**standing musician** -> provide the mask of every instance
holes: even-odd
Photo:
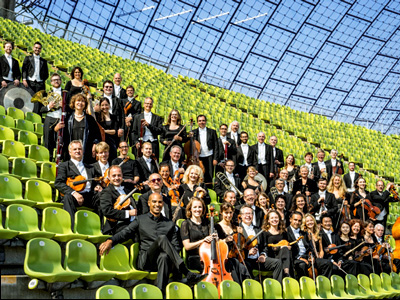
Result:
[[[318,162],[312,163],[312,165],[314,173],[314,180],[317,181],[318,181],[319,178],[323,177],[329,180],[329,174],[333,173],[332,172],[331,168],[332,166],[331,165],[327,165],[324,161],[325,156],[325,152],[321,149],[319,149],[317,155]]]
[[[35,93],[42,90],[46,90],[45,82],[49,76],[49,72],[48,68],[47,61],[40,56],[42,49],[42,44],[37,41],[33,47],[33,55],[25,57],[22,67],[22,74],[23,84],[26,88],[30,87]],[[44,106],[39,102],[35,102],[33,112],[41,115],[41,108]]]
[[[184,174],[186,165],[183,164],[182,159],[182,149],[180,146],[176,145],[171,147],[170,155],[170,159],[165,161],[164,162],[168,164],[170,168],[171,173],[171,177],[172,176],[179,174]]]
[[[257,166],[257,171],[267,179],[268,183],[268,187],[267,192],[268,192],[270,187],[270,183],[274,176],[274,167],[275,165],[272,146],[268,144],[264,143],[265,139],[265,133],[259,132],[257,136],[258,143],[252,146],[252,147],[256,154]]]
[[[181,181],[182,182],[181,187],[182,194],[184,206],[186,206],[192,197],[196,197],[200,198],[204,201],[206,205],[210,204],[211,199],[209,195],[208,190],[204,182],[204,177],[202,169],[196,165],[190,165],[186,170],[183,177]]]
[[[292,194],[294,195],[299,193],[303,194],[307,196],[310,196],[318,191],[318,187],[316,181],[315,181],[307,176],[309,175],[309,171],[307,167],[306,166],[302,166],[301,168],[300,166],[300,178],[293,183],[293,189]]]
[[[355,189],[354,185],[356,181],[360,176],[360,174],[355,172],[355,163],[353,162],[349,162],[348,166],[349,170],[350,171],[343,176],[343,177],[346,187],[349,192],[353,192]]]
[[[96,144],[95,148],[97,161],[93,164],[91,165],[94,167],[95,177],[104,177],[107,170],[110,166],[109,161],[109,145],[105,142],[101,142],[97,144]]]
[[[278,141],[276,136],[271,136],[269,140],[269,144],[272,146],[272,150],[274,166],[274,174],[275,178],[278,177],[280,168],[282,168],[284,165],[284,160],[283,151],[280,149],[276,147],[276,145]]]
[[[44,143],[45,147],[49,150],[50,160],[51,162],[53,159],[53,154],[55,147],[56,149],[58,131],[65,126],[64,122],[61,123],[61,119],[62,109],[61,104],[58,109],[54,109],[55,103],[54,101],[50,101],[48,105],[41,108],[41,113],[47,113],[44,122],[43,135]],[[58,73],[53,73],[50,80],[51,80],[52,90],[49,92],[58,93],[62,98],[61,77]]]
[[[79,140],[83,141],[83,161],[86,163],[95,163],[95,144],[101,141],[101,135],[96,120],[92,116],[85,113],[88,103],[88,101],[84,95],[80,94],[76,94],[71,98],[70,107],[73,111],[72,113],[67,119],[63,134],[65,149],[71,140]],[[65,154],[64,161],[68,159],[68,151],[63,151]]]
[[[289,173],[286,169],[281,169],[280,173],[279,171],[279,175],[278,179],[282,179],[284,181],[284,185],[283,192],[292,194],[291,193],[293,189],[293,185],[294,183],[292,181],[292,185],[290,188],[288,179]],[[275,186],[276,184],[276,180],[272,180],[271,183],[271,187]]]
[[[327,184],[327,180],[324,178],[320,178],[318,181],[318,185],[319,191],[311,196],[311,202],[312,208],[311,213],[315,214],[315,217],[318,222],[322,221],[323,216],[330,216],[331,220],[337,214],[338,206],[334,195],[326,190]]]
[[[133,119],[136,115],[140,114],[142,110],[141,103],[140,101],[135,100],[136,95],[135,97],[134,95],[135,91],[134,86],[130,85],[126,87],[126,93],[127,97],[126,99],[122,98],[120,99],[123,103],[124,107],[125,119],[125,124],[126,128],[125,139],[126,141],[129,137],[130,146],[133,146],[132,135],[131,135],[133,128]]]
[[[255,167],[257,164],[257,160],[256,153],[254,149],[248,145],[248,133],[244,131],[243,130],[240,134],[240,143],[238,147],[237,145],[237,153],[235,159],[237,167],[236,166],[237,173],[238,173],[241,180],[243,181],[246,175],[247,169],[251,166]]]
[[[224,195],[227,190],[230,190],[234,192],[240,199],[240,196],[237,190],[241,191],[242,189],[240,178],[237,176],[235,176],[233,172],[235,168],[235,164],[233,160],[229,159],[228,159],[225,164],[225,171],[224,173],[229,181],[231,185],[229,189],[223,183],[219,178],[216,178],[215,185],[215,191],[220,200],[222,200]],[[235,185],[236,189],[233,187]]]
[[[228,159],[233,160],[237,153],[237,149],[235,141],[227,136],[227,131],[228,127],[226,124],[222,124],[219,129],[220,133],[220,136],[218,140],[218,151],[219,155],[217,161],[218,161],[218,165],[216,167],[216,173],[219,172],[223,172],[225,168],[225,165]]]
[[[158,136],[163,132],[162,125],[163,121],[161,117],[151,112],[153,105],[154,100],[150,97],[146,97],[144,101],[144,112],[137,115],[133,118],[132,139],[135,146],[131,149],[137,158],[137,150],[140,146],[140,139],[142,139],[142,142],[147,142],[151,143],[153,152],[158,163],[159,155],[159,145]],[[142,132],[144,136],[141,136],[141,127],[143,126]]]
[[[242,188],[245,189],[249,188],[255,190],[256,194],[257,194],[263,191],[263,189],[262,182],[256,179],[256,175],[258,174],[257,169],[253,166],[249,166],[247,170],[247,179],[244,179],[242,182]]]
[[[55,187],[63,195],[63,208],[71,215],[71,225],[73,230],[75,214],[78,206],[85,206],[94,209],[96,212],[98,208],[98,195],[94,193],[97,192],[99,188],[94,181],[88,181],[84,189],[80,192],[75,191],[73,188],[67,185],[67,178],[74,178],[79,175],[81,175],[86,179],[90,179],[94,178],[94,167],[83,162],[83,146],[81,140],[73,140],[69,143],[68,148],[70,159],[69,161],[65,161],[59,164],[56,178],[54,183]]]
[[[110,113],[110,100],[104,97],[100,101],[99,106],[100,104],[100,112],[96,113],[96,119],[99,124],[103,127],[105,134],[105,141],[109,145],[110,149],[110,159],[111,161],[117,157],[117,149],[119,141],[118,134],[118,120],[116,115]]]
[[[298,167],[295,163],[295,158],[293,154],[288,154],[285,160],[285,164],[282,170],[281,169],[280,175],[283,170],[285,170],[288,172],[287,181],[291,181],[293,182],[297,180],[299,171],[299,165]]]
[[[283,278],[282,269],[282,264],[281,260],[272,257],[267,255],[266,251],[266,247],[265,234],[260,234],[253,242],[251,237],[255,237],[261,230],[260,227],[253,226],[254,222],[253,221],[254,213],[251,205],[246,204],[241,207],[240,212],[242,219],[240,225],[243,229],[243,234],[245,238],[247,247],[245,254],[246,257],[245,260],[251,275],[253,270],[268,271],[273,271],[273,278],[281,283]]]
[[[206,127],[207,119],[205,115],[198,115],[197,118],[198,125],[199,127],[193,131],[193,136],[200,144],[201,148],[200,152],[199,157],[202,162],[204,166],[205,171],[204,176],[204,180],[210,187],[213,178],[214,168],[217,164],[219,155],[218,138],[215,130],[210,128]]]
[[[173,269],[173,267],[186,277],[185,283],[191,286],[205,278],[205,275],[196,274],[189,271],[179,254],[180,248],[177,235],[176,226],[173,222],[161,214],[163,206],[163,198],[159,193],[154,193],[149,196],[148,202],[149,212],[139,216],[123,230],[117,233],[100,245],[100,255],[107,254],[112,246],[127,240],[132,239],[136,236],[140,247],[137,263],[138,270],[152,271],[156,271],[158,274],[156,281],[156,285],[163,293],[168,283],[169,275]]]
[[[123,138],[124,134],[125,122],[124,123],[125,117],[122,101],[120,99],[113,95],[113,88],[114,86],[112,81],[108,80],[107,80],[103,82],[103,98],[107,98],[109,103],[109,113],[115,116],[116,116],[117,131],[116,135],[119,139]]]
[[[83,81],[83,75],[84,75],[83,71],[79,66],[75,66],[71,71],[70,76],[71,80],[67,82],[65,86],[65,90],[68,91],[68,94],[66,102],[66,110],[68,114],[69,114],[73,112],[73,107],[71,110],[70,105],[70,103],[71,99],[74,95],[83,93],[84,84]]]
[[[332,222],[332,218],[328,215],[323,215],[321,221],[321,232],[320,230],[322,241],[322,246],[324,250],[324,257],[322,258],[329,259],[333,265],[333,273],[343,275],[339,271],[338,267],[341,267],[342,263],[341,256],[342,258],[342,252],[340,248],[336,250],[338,250],[336,254],[330,254],[327,250],[329,245],[336,245],[336,246],[340,245],[340,240],[339,236],[335,233],[331,231],[333,225]]]
[[[19,86],[21,77],[21,72],[19,68],[19,64],[17,60],[12,57],[12,52],[14,48],[14,44],[12,42],[6,41],[3,46],[4,46],[5,54],[0,57],[1,82],[1,87],[4,88],[10,83],[12,83],[16,86]]]
[[[264,220],[264,211],[260,208],[256,206],[255,205],[255,201],[257,197],[257,196],[254,190],[250,189],[246,189],[243,194],[243,197],[245,204],[236,206],[235,209],[240,212],[241,207],[245,205],[247,205],[251,207],[254,215],[253,216],[252,221],[254,226],[260,228],[261,228],[262,225]]]
[[[235,207],[237,203],[236,193],[230,190],[227,190],[224,195],[222,203],[226,202],[230,203],[233,207]]]
[[[137,166],[136,168],[137,161],[133,160],[128,157],[128,153],[129,147],[127,141],[123,141],[119,143],[119,148],[118,148],[120,155],[112,161],[111,165],[120,165],[122,172],[123,176],[123,180],[122,184],[129,192],[133,189],[135,184],[139,182],[140,178],[139,174],[135,173],[137,170]],[[122,162],[126,159],[129,159],[125,162]]]
[[[121,99],[126,99],[127,97],[127,91],[121,86],[122,78],[122,77],[120,73],[116,73],[113,78],[113,87],[112,96]]]
[[[114,165],[110,167],[109,174],[110,183],[99,195],[100,206],[101,216],[107,218],[102,230],[103,234],[107,234],[112,235],[120,231],[130,224],[134,219],[135,216],[137,216],[137,210],[132,205],[128,205],[127,207],[120,210],[113,207],[119,197],[122,195],[127,195],[129,192],[122,186],[123,178],[121,167]],[[131,196],[130,201],[135,201]]]
[[[156,161],[156,160],[151,157],[153,152],[152,147],[152,143],[148,142],[144,142],[142,146],[142,150],[143,156],[137,159],[136,160],[136,168],[135,174],[138,174],[140,178],[139,181],[141,183],[147,180],[151,174],[159,172],[158,171],[158,167]]]
[[[284,192],[284,188],[285,184],[284,180],[280,178],[279,177],[276,181],[275,179],[275,186],[276,190],[275,192],[271,192],[271,190],[268,194],[269,199],[270,197],[271,203],[272,204],[276,205],[275,204],[277,195],[281,195],[285,198],[286,208],[288,210],[290,210],[292,206],[292,201],[293,195]]]
[[[337,158],[338,152],[336,149],[332,149],[330,153],[331,159],[325,161],[326,167],[327,165],[327,170],[330,170],[330,173],[328,173],[329,178],[328,180],[335,174],[343,175],[344,174],[344,170],[343,163],[340,159]]]
[[[156,193],[161,195],[164,203],[161,212],[163,216],[169,219],[172,219],[172,213],[171,202],[169,196],[162,193],[162,189],[163,183],[161,175],[157,173],[149,175],[148,184],[150,190],[140,196],[137,205],[138,215],[145,214],[149,211],[148,201],[150,196],[151,195]]]
[[[174,109],[168,114],[167,124],[162,127],[162,132],[160,136],[160,142],[166,146],[164,147],[169,147],[168,151],[163,153],[163,161],[170,160],[170,152],[174,146],[178,146],[181,150],[181,158],[183,161],[184,157],[183,152],[183,148],[182,144],[188,140],[187,133],[185,129],[183,129],[184,125],[181,124],[182,120],[179,111]]]
[[[378,180],[376,184],[376,190],[371,192],[367,197],[372,203],[373,205],[378,207],[381,211],[381,212],[376,218],[377,222],[381,223],[386,229],[386,227],[387,219],[389,211],[389,202],[395,202],[397,201],[390,197],[390,194],[389,189],[392,184],[393,183],[388,183],[386,187],[386,190],[384,190],[384,183],[382,180]]]
[[[240,126],[239,122],[235,120],[236,121],[231,122],[228,127],[228,132],[227,136],[233,140],[235,141],[236,147],[240,146],[241,142],[240,136],[241,132]]]
[[[303,214],[297,211],[291,212],[290,222],[290,226],[287,227],[287,232],[288,242],[293,242],[297,240],[300,236],[304,237],[296,243],[292,245],[291,251],[294,270],[296,270],[296,275],[297,279],[303,276],[308,276],[308,269],[313,266],[310,260],[311,254],[314,260],[314,265],[317,270],[318,275],[322,275],[328,278],[332,275],[332,265],[329,260],[319,258],[318,253],[314,248],[314,244],[309,235],[306,231],[301,230],[301,226],[303,221]]]
[[[308,176],[310,179],[314,179],[314,168],[312,164],[313,156],[314,155],[310,152],[307,152],[305,155],[305,164],[302,166],[306,166],[308,168],[309,174],[308,172]]]
[[[336,219],[335,216],[340,219],[348,219],[349,222],[351,218],[349,199],[351,199],[350,198],[348,194],[343,180],[341,176],[342,175],[334,174],[331,178],[331,179],[327,188],[328,192],[333,194],[335,198],[338,208],[337,214],[333,215],[331,219]],[[337,228],[336,224],[340,224],[338,223],[333,225]]]

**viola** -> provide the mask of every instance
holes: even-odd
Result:
[[[330,254],[336,254],[340,248],[345,247],[351,245],[351,243],[349,242],[346,243],[338,246],[334,244],[327,245],[329,246],[325,248],[324,251],[329,253]]]
[[[74,177],[68,177],[66,183],[66,184],[74,190],[78,192],[80,192],[84,190],[88,181],[99,181],[103,180],[103,177],[97,177],[89,179],[87,179],[82,175],[78,175]]]
[[[186,155],[186,159],[185,164],[188,166],[192,165],[196,165],[200,167],[204,173],[205,169],[203,164],[201,160],[200,162],[199,155],[201,150],[201,146],[199,142],[198,141],[194,139],[193,135],[191,135],[190,140],[191,141],[186,142],[184,146],[184,151]],[[192,132],[193,122],[193,118],[191,118],[190,123],[190,132]]]
[[[356,258],[355,256],[354,260],[359,262],[363,260],[363,258],[369,255],[370,254],[370,250],[372,250],[377,246],[375,245],[371,246],[373,247],[366,246],[362,247],[360,251],[358,252],[356,252]]]
[[[168,195],[171,199],[171,205],[176,206],[178,206],[178,202],[180,202],[180,204],[179,205],[183,207],[183,202],[178,200],[180,200],[180,193],[174,188],[176,187],[171,187],[174,185],[171,177],[170,177],[166,180],[163,179],[164,184],[166,185],[169,191],[168,190]]]
[[[129,111],[132,107],[133,104],[133,100],[137,98],[138,96],[139,95],[135,95],[132,100],[127,102],[124,107],[124,112],[126,116],[128,115]]]
[[[296,240],[292,242],[288,242],[287,240],[282,240],[280,241],[276,244],[268,244],[268,247],[278,248],[279,247],[285,247],[285,246],[287,247],[292,245],[298,242],[304,238],[305,237],[301,236],[300,237],[296,239]]]
[[[229,253],[228,245],[224,241],[213,238],[210,244],[205,242],[200,245],[199,250],[200,259],[204,265],[204,269],[203,273],[208,275],[203,281],[209,282],[215,285],[218,289],[221,282],[225,280],[233,280],[231,274],[227,271],[225,267],[225,263],[228,258],[228,251]],[[210,208],[210,233],[211,235],[215,232],[214,225],[214,208],[212,205]]]
[[[236,258],[242,263],[244,262],[245,254],[244,247],[243,247],[245,244],[245,239],[243,235],[241,233],[237,232],[236,233],[232,233],[231,235],[233,238],[233,242],[235,246],[236,247],[232,247],[228,254],[228,258]]]
[[[109,174],[110,170],[110,166],[109,169],[108,167],[104,174],[103,179],[101,182],[101,184],[103,188],[107,187],[110,183]],[[131,158],[127,157],[117,166],[121,166],[120,167],[130,159]]]
[[[136,202],[133,198],[132,201],[130,199],[133,193],[134,193],[138,190],[140,190],[143,188],[143,184],[137,184],[139,185],[135,185],[134,189],[129,193],[127,195],[123,194],[118,197],[115,202],[113,207],[117,210],[122,210],[132,205],[134,209],[137,209]],[[108,218],[106,218],[110,221],[111,221],[115,222],[116,220]]]
[[[363,202],[363,208],[367,210],[369,218],[374,219],[375,219],[375,217],[381,213],[381,211],[378,207],[374,206],[373,205],[368,199],[364,199]]]

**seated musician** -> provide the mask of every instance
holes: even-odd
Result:
[[[241,191],[241,182],[240,178],[233,173],[234,169],[235,169],[235,165],[234,161],[230,159],[226,161],[224,174],[226,175],[227,180],[225,184],[216,176],[215,184],[214,189],[219,199],[223,199],[224,193],[228,190],[234,191],[236,195],[239,199],[241,197],[240,196],[237,190]],[[230,188],[227,188],[226,184],[230,184]]]
[[[198,197],[202,199],[205,203],[207,205],[212,201],[209,195],[207,187],[203,181],[204,177],[202,169],[196,165],[190,165],[186,170],[182,179],[181,189],[182,193],[181,197],[183,197],[184,206],[186,206],[192,197]]]
[[[354,190],[352,194],[351,193],[350,204],[350,209],[352,213],[352,217],[363,220],[364,223],[365,221],[366,220],[371,219],[372,221],[376,221],[376,218],[370,218],[368,214],[368,210],[363,205],[364,200],[366,199],[369,193],[365,188],[366,188],[366,180],[362,177],[358,177],[354,184]]]
[[[343,178],[345,182],[346,187],[349,193],[355,191],[355,183],[357,179],[361,176],[360,173],[355,172],[355,163],[350,161],[348,165],[349,171],[349,172],[344,175]]]
[[[330,216],[331,218],[335,216],[337,212],[338,208],[334,195],[326,191],[327,184],[327,180],[324,178],[320,178],[318,181],[318,187],[319,191],[311,196],[311,202],[312,208],[311,213],[315,214],[315,217],[318,222],[321,222],[323,216]]]
[[[280,178],[279,178],[275,180],[275,189],[273,188],[271,188],[269,194],[268,192],[268,196],[271,200],[271,204],[274,204],[275,206],[275,200],[278,194],[284,196],[287,210],[290,210],[292,206],[292,201],[293,195],[288,193],[284,192],[284,188],[285,184],[284,180]]]
[[[153,150],[152,149],[152,143],[148,142],[144,142],[142,146],[142,150],[143,156],[139,158],[136,159],[136,169],[135,174],[138,174],[140,178],[139,181],[140,183],[144,182],[148,179],[151,174],[159,172],[158,171],[158,167],[157,163],[152,157]]]
[[[145,214],[149,211],[148,200],[151,194],[155,194],[154,193],[162,195],[163,200],[164,202],[161,214],[165,217],[171,220],[172,218],[172,214],[171,203],[170,199],[168,195],[162,194],[162,190],[163,183],[162,178],[159,173],[154,173],[149,176],[148,182],[148,186],[150,190],[140,196],[137,205],[138,215]]]
[[[328,260],[320,258],[312,240],[311,241],[312,235],[300,229],[301,225],[302,225],[303,215],[300,211],[295,211],[291,213],[290,222],[290,226],[287,227],[288,242],[293,242],[297,240],[300,236],[304,237],[296,243],[292,245],[291,251],[293,264],[297,279],[303,276],[308,276],[308,269],[312,267],[311,256],[314,260],[314,265],[318,272],[315,276],[322,275],[330,278],[332,271],[332,264]]]
[[[293,189],[292,194],[294,195],[299,193],[303,194],[307,196],[310,196],[318,191],[317,182],[312,179],[309,178],[309,170],[306,166],[302,166],[301,168],[300,166],[300,178],[293,183]]]
[[[101,142],[97,144],[95,148],[97,161],[96,163],[92,164],[94,168],[95,172],[95,177],[102,177],[106,174],[105,173],[109,167],[110,166],[108,161],[109,157],[109,145],[105,142]]]
[[[376,218],[376,220],[380,223],[386,228],[387,219],[389,211],[389,202],[396,202],[393,197],[390,197],[390,194],[389,189],[392,184],[393,183],[388,183],[386,187],[386,190],[384,190],[384,183],[382,180],[378,180],[376,184],[376,190],[371,192],[367,197],[370,201],[371,201],[372,205],[377,206],[381,211],[381,212]]]
[[[132,222],[137,214],[137,209],[134,209],[134,206],[130,205],[125,208],[121,210],[113,208],[119,196],[123,195],[127,195],[129,193],[122,185],[123,179],[123,175],[121,167],[117,165],[110,166],[109,175],[110,183],[99,195],[101,214],[99,214],[107,219],[102,230],[103,234],[108,234],[112,235],[124,228]],[[131,197],[130,199],[131,203],[136,200]]]
[[[222,203],[226,202],[230,203],[233,207],[235,207],[237,203],[236,193],[230,190],[227,190],[224,195]]]
[[[338,206],[338,211],[337,211],[335,216],[339,216],[336,218],[338,218],[342,219],[344,214],[346,213],[346,217],[347,215],[349,220],[351,218],[350,209],[350,203],[349,205],[350,196],[347,192],[343,179],[341,175],[335,174],[331,177],[331,179],[327,187],[327,192],[328,192],[333,194],[335,199]],[[336,229],[336,223],[335,225],[334,223],[335,227]]]
[[[100,255],[107,254],[112,246],[127,240],[137,238],[140,248],[137,263],[138,270],[153,271],[159,272],[155,284],[164,293],[169,279],[169,275],[174,269],[181,274],[186,275],[185,283],[191,286],[205,278],[205,276],[193,273],[188,270],[179,254],[180,248],[177,234],[176,225],[170,220],[164,217],[161,213],[164,204],[162,194],[154,193],[149,196],[148,202],[149,212],[139,216],[123,230],[117,233],[100,245]]]
[[[320,227],[317,222],[313,215],[311,213],[307,213],[303,218],[303,222],[301,228],[302,231],[306,232],[312,248],[312,251],[316,252],[315,256],[322,259],[324,256],[324,252],[322,244],[322,239],[320,235]]]
[[[263,210],[264,214],[265,215],[266,215],[271,207],[270,204],[270,200],[269,198],[265,192],[262,192],[258,194],[255,203],[256,206],[261,208]]]
[[[129,148],[127,141],[121,141],[118,148],[120,155],[112,161],[111,165],[118,165],[121,167],[123,175],[123,181],[122,185],[127,188],[128,191],[131,191],[136,183],[138,183],[140,179],[139,174],[135,173],[137,170],[136,165],[136,161],[129,158],[128,154]]]
[[[313,163],[312,164],[313,169],[314,173],[314,180],[317,181],[318,181],[319,178],[326,178],[327,180],[331,179],[329,177],[329,174],[331,174],[332,170],[331,171],[332,166],[330,165],[328,165],[324,162],[325,154],[324,150],[320,149],[319,148],[317,155],[317,157],[318,161]]]
[[[275,205],[270,206],[273,207],[275,207],[275,211],[279,214],[285,225],[285,227],[287,227],[289,223],[290,213],[290,211],[286,209],[286,199],[284,195],[277,195],[275,199]]]
[[[291,208],[290,211],[292,213],[296,211],[301,213],[303,217],[304,215],[308,213],[308,209],[307,205],[306,196],[301,194],[296,194],[293,198],[293,203]]]
[[[333,272],[336,274],[343,275],[339,271],[339,267],[341,267],[342,262],[341,257],[342,259],[342,252],[340,248],[338,250],[336,254],[332,254],[327,251],[329,245],[336,245],[336,246],[340,245],[340,239],[338,235],[331,230],[333,225],[332,222],[332,218],[328,215],[323,215],[321,218],[321,231],[320,231],[322,242],[322,246],[324,250],[324,254],[323,258],[330,260],[333,265]]]
[[[293,189],[293,181],[289,187],[288,175],[289,177],[289,172],[285,169],[281,169],[281,170],[279,173],[279,179],[282,179],[284,182],[284,186],[283,191],[286,193],[291,193]],[[271,181],[271,186],[276,186],[276,180],[272,180],[274,181]]]
[[[390,244],[384,240],[384,235],[385,229],[382,224],[379,223],[375,225],[374,230],[374,235],[377,242],[377,244],[382,246],[387,249],[381,251],[379,259],[381,260],[382,270],[382,271],[388,273],[386,274],[390,274],[393,271],[390,265],[389,258],[388,249],[390,249]],[[399,259],[394,259],[393,262],[396,267],[399,265],[400,261]],[[393,253],[391,253],[391,256],[393,256]]]
[[[68,146],[69,154],[71,158],[69,161],[65,161],[59,164],[57,174],[54,185],[59,192],[64,195],[62,200],[64,210],[68,211],[71,216],[71,225],[73,229],[75,214],[78,206],[84,206],[92,208],[96,211],[98,210],[98,196],[97,194],[98,188],[94,182],[88,181],[84,189],[80,192],[75,191],[74,189],[67,184],[67,179],[74,179],[76,176],[81,175],[86,179],[94,178],[95,173],[94,171],[94,167],[83,163],[83,151],[82,142],[79,140],[72,140]]]
[[[254,190],[250,189],[246,189],[243,194],[243,197],[245,204],[236,206],[234,210],[239,211],[243,205],[247,204],[248,205],[252,208],[254,216],[253,217],[252,221],[254,226],[261,228],[264,218],[264,213],[262,209],[256,206],[255,205],[255,201],[257,197],[257,196]]]
[[[268,256],[265,250],[266,248],[265,234],[258,235],[256,239],[252,240],[250,237],[255,237],[261,231],[260,227],[253,226],[253,219],[254,215],[253,210],[251,205],[246,204],[241,207],[240,212],[242,219],[240,225],[243,229],[243,234],[246,241],[246,245],[245,260],[251,275],[253,270],[269,271],[273,271],[273,278],[281,282],[283,277],[282,272],[282,264],[281,260]]]
[[[256,194],[258,194],[261,192],[263,192],[262,182],[258,180],[255,178],[258,173],[257,169],[253,166],[249,166],[247,169],[247,175],[243,181],[242,182],[242,186],[243,190],[249,188],[255,190]],[[247,180],[246,178],[247,176]]]
[[[182,149],[180,146],[176,145],[171,147],[169,154],[170,159],[163,161],[167,163],[168,163],[169,167],[170,167],[171,177],[174,176],[178,176],[178,174],[183,174],[185,171],[186,165],[183,164],[182,159]]]
[[[225,123],[219,126],[220,136],[218,140],[218,152],[219,154],[217,159],[218,163],[215,172],[224,172],[225,166],[227,162],[227,160],[233,160],[237,153],[237,149],[235,141],[228,137],[227,134],[228,127]]]

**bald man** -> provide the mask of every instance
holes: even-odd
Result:
[[[125,89],[121,87],[122,77],[120,73],[116,73],[114,76],[113,81],[113,96],[114,96],[120,99],[125,99],[127,98],[127,94]]]

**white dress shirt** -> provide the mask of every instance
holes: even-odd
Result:
[[[231,132],[231,138],[236,142],[234,143],[238,144],[238,133],[236,132]]]
[[[29,75],[27,79],[30,81],[35,81],[40,82],[42,81],[40,77],[40,56],[33,54],[34,60],[34,66],[35,70],[33,75],[31,78]]]
[[[259,142],[258,144],[258,164],[266,164],[265,154],[266,149],[264,148],[266,148],[264,143],[260,144]]]
[[[145,133],[144,131],[143,141],[148,141],[152,142],[156,140],[153,136],[150,130],[146,127],[145,128]],[[151,123],[152,118],[152,114],[150,111],[149,113],[145,112],[144,113],[144,118],[150,125]]]
[[[241,146],[240,144],[242,150],[244,159],[242,164],[240,165],[244,166],[248,166],[247,158],[249,150],[249,145],[247,144],[242,143]]]
[[[303,241],[304,240],[299,240],[298,244],[299,248],[299,252],[298,259],[306,253],[306,249],[304,244]],[[300,236],[300,227],[299,229],[295,229],[291,226],[290,226],[293,232],[296,239],[297,240]]]
[[[121,86],[114,84],[114,88],[115,96],[119,98],[120,97],[121,87]]]
[[[243,228],[247,234],[247,236],[251,236],[249,235],[255,236],[256,234],[255,230],[254,229],[253,225],[251,225],[249,226],[243,223],[242,224]],[[259,253],[257,251],[257,254],[253,255],[248,255],[248,258],[253,259],[257,259],[259,257]]]
[[[230,188],[231,191],[235,192],[236,195],[237,193],[234,187],[232,187],[235,186],[235,181],[233,173],[231,173],[225,172],[226,175],[229,181],[231,182],[233,186],[232,185]]]
[[[332,235],[332,231],[331,230],[327,230],[323,228],[322,228],[326,235],[327,235],[331,245],[332,244],[333,244],[332,240],[332,236],[330,235]]]
[[[53,111],[50,111],[49,105],[47,105],[47,108],[49,111],[46,116],[53,117],[51,118],[61,119],[62,110],[60,106],[60,108]],[[61,87],[59,88],[53,88],[53,91],[51,92],[55,93],[60,94],[58,95],[62,96],[62,91]]]
[[[12,63],[12,56],[7,54],[5,54],[5,56],[8,62],[10,69],[9,73],[8,73],[7,77],[2,77],[6,80],[13,81]]]
[[[108,99],[110,103],[110,106],[109,113],[112,114],[113,108],[112,94],[110,95],[103,94],[103,97]]]
[[[207,145],[207,127],[202,128],[198,128],[199,130],[199,134],[201,149],[199,156],[202,157],[207,157],[211,155],[213,155],[213,149],[209,149]]]
[[[76,160],[71,158],[71,160],[77,168],[80,173],[84,178],[89,179],[84,165],[82,161],[79,161],[79,162]],[[92,182],[88,181],[86,183],[85,189],[79,193],[83,193],[90,192],[91,187],[91,183]],[[70,194],[73,194],[77,191],[75,191]]]
[[[149,170],[152,171],[151,164],[152,159],[150,158],[146,158],[144,155],[143,158],[145,161]]]
[[[179,162],[176,162],[176,163],[171,160],[172,170],[172,174],[170,175],[174,175],[175,173],[179,168]]]
[[[100,166],[102,173],[102,175],[103,177],[106,171],[109,167],[109,163],[108,162],[105,164],[101,163],[103,162],[97,161],[99,162],[99,166]]]
[[[323,169],[327,170],[326,169],[326,165],[325,162],[322,162],[318,161],[318,165],[320,170]]]

